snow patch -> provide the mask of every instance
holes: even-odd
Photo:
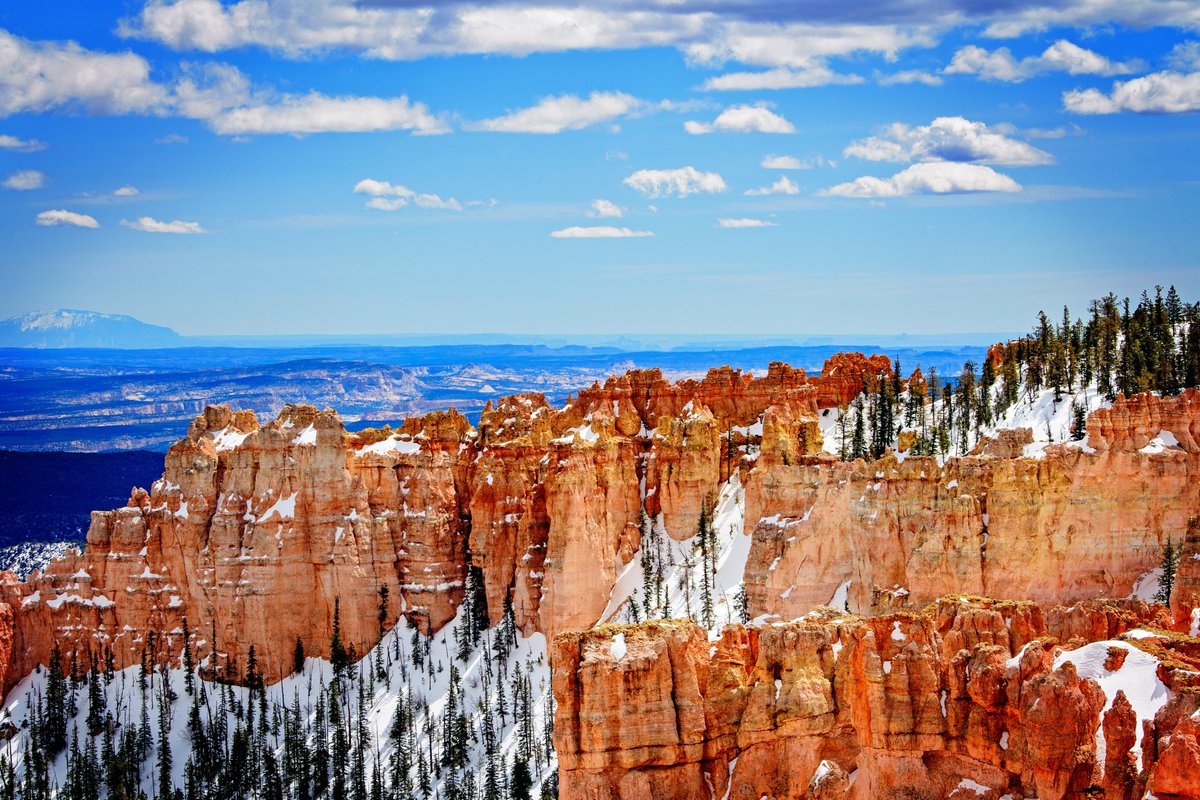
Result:
[[[627,646],[624,633],[617,633],[613,638],[610,648],[610,654],[615,660],[620,661],[626,654],[627,650]]]

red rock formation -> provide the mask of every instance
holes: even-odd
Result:
[[[868,386],[874,385],[879,378],[890,379],[892,375],[892,362],[886,355],[865,356],[860,353],[837,353],[827,359],[821,371],[820,377],[812,379],[818,389],[817,402],[819,407],[845,407]]]
[[[1171,399],[1116,403],[1118,413],[1094,412],[1089,427],[1097,452],[1066,445],[1049,446],[1041,459],[1017,457],[1022,440],[1016,432],[980,449],[980,454],[939,463],[935,458],[886,456],[880,461],[844,463],[826,457],[802,458],[764,435],[761,454],[746,483],[746,525],[755,532],[746,574],[750,615],[772,614],[787,620],[831,599],[838,587],[849,580],[850,609],[861,612],[890,607],[895,599],[916,608],[951,591],[1052,603],[1086,597],[1124,597],[1143,573],[1158,565],[1162,544],[1186,540],[1189,520],[1200,508],[1200,461],[1190,450],[1167,448],[1159,454],[1139,451],[1161,429],[1175,434],[1182,445],[1200,425],[1200,396],[1190,392]],[[1198,604],[1193,575],[1200,574],[1194,545],[1182,562],[1179,619]]]
[[[700,629],[680,622],[608,627],[561,636],[555,643],[556,744],[560,768],[560,798],[599,800],[654,796],[693,797],[700,786],[742,800],[770,797],[872,798],[893,797],[1032,797],[1079,800],[1091,796],[1137,797],[1148,776],[1157,797],[1195,797],[1198,789],[1196,724],[1184,706],[1147,721],[1141,759],[1130,753],[1137,718],[1122,695],[1110,699],[1093,679],[1081,679],[1071,660],[1059,654],[1084,642],[1056,645],[1054,627],[1113,635],[1152,620],[1154,611],[1136,600],[1119,605],[1088,603],[1045,611],[1031,604],[947,598],[919,614],[902,613],[872,618],[820,616],[754,629],[731,626],[711,649]],[[1158,671],[1168,682],[1195,669],[1199,662],[1164,639],[1134,639],[1111,647],[1127,655],[1142,641],[1168,643]],[[1140,669],[1132,681],[1154,680],[1144,660],[1135,668],[1112,660],[1112,671]],[[1097,728],[1108,734],[1106,755],[1097,756]]]
[[[1055,602],[1127,594],[1141,574],[1157,565],[1162,542],[1184,540],[1188,518],[1200,505],[1200,460],[1191,448],[1200,418],[1195,392],[1172,399],[1120,401],[1089,425],[1096,451],[1052,445],[1043,459],[1022,459],[1017,435],[940,467],[930,458],[888,456],[874,463],[843,463],[823,453],[817,413],[891,368],[886,358],[842,354],[831,358],[820,378],[774,363],[762,379],[722,367],[701,380],[667,383],[657,370],[633,371],[586,390],[560,410],[535,393],[507,398],[484,412],[477,432],[454,411],[411,419],[400,429],[346,433],[335,413],[294,406],[263,426],[249,413],[209,407],[168,455],[163,479],[116,511],[95,514],[86,551],[56,563],[26,583],[0,580],[0,597],[12,618],[10,646],[0,629],[0,659],[6,687],[47,658],[53,635],[81,654],[112,645],[117,664],[136,662],[154,630],[161,658],[178,652],[185,615],[201,657],[217,651],[214,667],[238,673],[252,642],[268,677],[289,669],[297,637],[310,655],[327,653],[335,598],[341,603],[343,637],[360,651],[375,642],[379,587],[392,590],[388,624],[400,614],[437,629],[457,612],[470,563],[479,569],[491,619],[498,620],[508,599],[523,631],[557,632],[593,626],[604,614],[613,582],[638,551],[643,513],[658,517],[675,539],[687,538],[728,474],[740,468],[746,489],[744,507],[753,540],[745,577],[751,615],[776,614],[787,620],[831,599],[847,581],[850,608],[864,612],[918,606],[951,591]],[[1181,566],[1175,613],[1185,627],[1198,598],[1195,542]],[[1173,432],[1182,446],[1151,454],[1137,451],[1161,429]]]

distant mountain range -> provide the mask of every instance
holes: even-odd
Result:
[[[0,323],[0,347],[61,348],[98,348],[151,349],[186,346],[186,339],[170,328],[148,324],[129,316],[82,310],[55,309],[47,311],[36,311],[12,317]]]
[[[559,349],[587,348],[591,355],[602,351],[613,352],[725,351],[772,347],[842,346],[865,350],[879,348],[920,348],[940,346],[984,346],[1016,336],[1011,332],[984,332],[931,334],[799,334],[792,336],[743,334],[533,334],[505,333],[421,334],[331,334],[184,336],[167,327],[145,323],[131,316],[83,310],[55,309],[22,314],[0,322],[0,348],[74,348],[153,349],[188,347],[222,347],[286,349],[359,346],[376,347],[413,347],[515,345],[533,345]]]

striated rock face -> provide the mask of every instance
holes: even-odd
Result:
[[[830,599],[848,581],[849,609],[862,612],[921,606],[944,594],[958,592],[1052,603],[1084,597],[1126,597],[1143,574],[1158,564],[1163,543],[1186,541],[1190,519],[1200,513],[1200,457],[1183,447],[1200,421],[1200,398],[1192,391],[1176,398],[1119,400],[1110,409],[1094,412],[1089,427],[1095,452],[1074,445],[1051,445],[1041,458],[1018,458],[1024,438],[1003,432],[998,441],[980,448],[979,454],[938,463],[935,458],[888,455],[879,461],[844,463],[822,456],[803,459],[764,435],[762,452],[746,483],[746,524],[755,530],[745,579],[751,616],[766,614],[789,620]],[[1196,575],[1200,575],[1194,542],[1181,562],[1178,615],[1181,620],[1197,605]],[[1181,446],[1144,448],[1161,430],[1175,435]]]
[[[361,651],[377,640],[380,588],[390,590],[383,624],[390,626],[401,613],[426,629],[438,629],[453,617],[461,603],[470,566],[479,568],[490,617],[497,622],[510,601],[518,624],[527,633],[589,627],[603,615],[615,578],[639,549],[643,508],[679,539],[692,535],[701,511],[742,456],[730,444],[745,444],[771,403],[786,402],[798,413],[816,414],[816,390],[805,372],[774,363],[762,379],[722,367],[701,380],[667,383],[658,371],[635,371],[592,387],[562,409],[552,409],[540,394],[511,397],[484,411],[478,431],[453,410],[410,419],[400,428],[348,434],[333,411],[289,405],[276,420],[262,425],[251,413],[210,406],[167,454],[163,478],[147,491],[135,490],[125,508],[95,514],[84,552],[61,559],[22,585],[11,576],[0,580],[0,595],[13,633],[0,637],[0,664],[5,688],[48,659],[54,638],[86,663],[111,646],[117,665],[139,662],[144,649],[163,659],[181,650],[186,618],[193,648],[217,675],[240,676],[251,643],[266,676],[278,677],[290,669],[297,639],[308,655],[326,655],[337,605],[343,640]]]
[[[560,797],[594,800],[663,796],[721,796],[744,800],[772,797],[821,798],[943,797],[1026,798],[1142,797],[1148,787],[1159,797],[1196,797],[1200,755],[1196,735],[1200,694],[1187,683],[1200,654],[1171,638],[1113,640],[1125,631],[1153,621],[1154,610],[1137,600],[1117,604],[1087,603],[1044,610],[1030,603],[994,602],[953,597],[941,601],[919,614],[901,613],[867,619],[829,614],[760,628],[729,627],[711,648],[702,630],[686,622],[614,626],[560,636],[555,643],[556,748],[560,759]],[[1136,693],[1136,708],[1127,698],[1121,685]]]
[[[85,552],[56,562],[25,585],[4,587],[18,615],[18,636],[8,674],[11,681],[46,659],[56,630],[64,648],[84,654],[111,646],[118,664],[136,662],[154,635],[160,655],[179,652],[186,616],[200,657],[217,652],[210,666],[239,676],[249,644],[254,644],[267,676],[280,676],[290,667],[297,638],[309,655],[325,651],[332,630],[335,601],[340,603],[342,635],[359,650],[375,641],[380,587],[393,592],[385,623],[393,625],[399,611],[436,628],[454,615],[464,584],[466,531],[457,488],[464,478],[457,453],[470,428],[458,414],[430,415],[415,437],[406,432],[361,439],[347,436],[335,412],[287,406],[278,419],[262,427],[252,415],[212,406],[192,424],[187,437],[169,450],[164,475],[148,492],[136,491],[126,508],[94,514]]]
[[[1126,594],[1158,562],[1163,542],[1183,542],[1200,505],[1200,404],[1194,391],[1171,399],[1124,398],[1089,421],[1091,447],[1051,445],[1040,459],[1021,457],[1027,437],[1005,433],[970,457],[946,461],[889,454],[879,461],[843,463],[822,452],[821,409],[849,401],[868,383],[890,375],[886,358],[841,353],[817,377],[775,362],[761,378],[723,367],[698,380],[668,383],[657,370],[632,371],[585,390],[558,410],[537,393],[507,398],[484,410],[477,430],[453,410],[411,419],[401,428],[347,434],[335,412],[296,406],[263,425],[249,413],[211,406],[168,453],[163,478],[116,511],[95,513],[84,553],[64,558],[25,583],[0,576],[0,672],[5,689],[48,658],[54,638],[84,661],[111,646],[117,665],[136,663],[152,644],[159,659],[179,654],[186,618],[197,656],[222,675],[240,676],[252,643],[267,677],[289,671],[297,638],[308,655],[326,655],[337,605],[344,640],[362,652],[378,637],[379,589],[389,589],[385,626],[402,614],[428,629],[438,629],[457,613],[471,575],[478,577],[491,621],[500,621],[507,603],[524,633],[577,631],[610,619],[622,598],[611,598],[614,584],[638,553],[645,520],[658,520],[670,538],[685,541],[735,471],[746,491],[741,506],[751,538],[744,586],[750,615],[790,619],[843,595],[851,611],[873,613],[915,608],[952,591],[1054,603]],[[1200,624],[1200,540],[1192,527],[1172,604],[1177,626]]]

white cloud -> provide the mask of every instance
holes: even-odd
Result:
[[[37,216],[35,221],[38,226],[71,226],[95,229],[100,227],[98,221],[90,215],[81,214],[61,209],[42,211]]]
[[[125,113],[154,111],[164,102],[167,93],[165,88],[149,79],[150,64],[142,57],[132,53],[107,54],[88,50],[73,42],[31,42],[0,29],[0,116],[29,112],[42,112],[61,107],[77,105],[93,113]]]
[[[719,2],[700,8],[658,0],[628,0],[608,4],[504,2],[421,4],[413,2],[369,3],[340,0],[150,0],[136,18],[121,22],[119,33],[155,40],[179,50],[217,51],[257,44],[292,56],[319,55],[332,50],[352,50],[378,59],[409,60],[439,55],[476,54],[526,55],[537,52],[674,46],[683,49],[692,60],[711,64],[735,61],[758,66],[787,66],[805,70],[819,66],[824,58],[862,52],[891,56],[908,46],[933,44],[924,27],[937,19],[912,20],[920,24],[844,24],[845,14],[802,4]],[[875,17],[867,8],[860,18]]]
[[[453,197],[443,198],[436,194],[418,194],[413,198],[413,202],[418,206],[424,208],[459,211],[463,211],[463,207],[459,201]]]
[[[863,198],[894,197],[911,195],[979,192],[1018,192],[1022,188],[1013,180],[989,167],[975,164],[947,162],[928,162],[913,165],[885,180],[870,176],[861,177],[852,182],[839,184],[823,191],[822,195]]]
[[[25,191],[38,189],[44,186],[46,176],[42,172],[35,170],[19,170],[8,175],[4,180],[2,184],[5,188],[18,191]]]
[[[202,234],[207,232],[199,223],[179,220],[169,221],[161,221],[148,216],[142,216],[133,221],[121,219],[120,224],[131,229],[151,233],[182,234]]]
[[[599,218],[619,218],[623,217],[623,209],[614,203],[605,199],[594,199],[591,204],[591,208],[588,213],[588,217]]]
[[[889,74],[877,74],[877,80],[880,85],[885,86],[919,83],[929,86],[940,86],[943,82],[942,77],[920,70],[906,70]]]
[[[1081,114],[1109,114],[1124,112],[1170,114],[1200,111],[1200,72],[1185,74],[1169,71],[1163,71],[1127,81],[1116,81],[1110,94],[1094,89],[1066,91],[1063,96],[1063,106],[1068,111]]]
[[[649,198],[671,196],[686,197],[691,194],[702,193],[721,193],[728,189],[720,173],[699,171],[691,166],[681,168],[660,170],[645,169],[636,171],[622,182]]]
[[[138,189],[132,186],[122,186],[113,192],[114,196],[119,197],[129,197],[137,195],[140,193]]]
[[[405,186],[384,181],[380,181],[373,179],[363,179],[357,183],[353,189],[354,193],[365,194],[373,197],[394,196],[406,198],[415,196],[415,192]]]
[[[874,161],[906,162],[911,161],[925,162],[938,161],[973,162],[1015,166],[1024,166],[1053,163],[1053,156],[1027,143],[1004,135],[982,123],[959,117],[939,117],[926,126],[910,126],[898,123],[889,126],[879,135],[851,143],[844,151],[845,156]]]
[[[710,91],[744,91],[807,88],[838,84],[860,84],[864,80],[858,75],[836,73],[823,65],[817,65],[800,70],[782,67],[764,71],[745,71],[728,73],[710,78],[704,83],[703,88]]]
[[[210,63],[202,65],[183,64],[183,76],[178,79],[172,88],[171,103],[175,113],[184,117],[211,121],[235,107],[265,103],[261,92],[255,92],[249,79],[236,67],[228,64]]]
[[[986,28],[985,35],[995,38],[1013,38],[1035,31],[1042,31],[1058,27],[1092,28],[1112,24],[1139,29],[1163,26],[1194,30],[1200,28],[1194,4],[1172,0],[1068,0],[1050,3],[1034,0],[1025,7],[997,4],[994,22]]]
[[[1192,40],[1176,44],[1168,55],[1167,60],[1168,65],[1177,71],[1186,72],[1200,71],[1200,41]]]
[[[786,119],[763,106],[742,104],[728,107],[710,124],[689,121],[685,122],[685,130],[690,134],[706,134],[714,131],[747,133],[752,132],[780,134],[790,134],[795,132],[794,126]]]
[[[829,163],[821,156],[803,160],[787,155],[766,155],[761,162],[761,167],[768,169],[797,170],[804,170],[824,166]]]
[[[185,144],[189,142],[188,137],[180,134],[171,133],[154,140],[154,144]]]
[[[373,179],[363,179],[357,183],[353,189],[354,193],[367,195],[372,198],[365,203],[367,208],[385,211],[394,211],[406,206],[410,203],[423,208],[462,211],[464,207],[455,197],[443,198],[437,194],[427,193],[418,193],[406,186]],[[467,205],[479,205],[479,201],[472,201]]]
[[[719,227],[729,229],[759,228],[772,227],[777,227],[776,222],[753,218],[719,218],[717,221]]]
[[[326,132],[359,132],[409,130],[416,134],[438,134],[450,132],[449,125],[441,118],[432,114],[423,103],[411,103],[406,96],[391,98],[365,97],[331,97],[313,92],[306,95],[287,95],[275,102],[259,103],[230,109],[219,113],[209,121],[210,126],[219,134],[308,134]]]
[[[0,149],[29,153],[36,152],[46,149],[47,145],[43,142],[35,139],[24,140],[14,136],[8,135],[0,135]]]
[[[1030,56],[1018,61],[1008,48],[1002,47],[992,52],[972,44],[957,51],[942,72],[949,74],[974,74],[986,80],[1009,82],[1020,82],[1038,75],[1055,72],[1063,72],[1075,75],[1093,74],[1110,76],[1130,73],[1139,67],[1138,62],[1115,62],[1093,51],[1082,48],[1066,40],[1059,40],[1050,46],[1039,56]]]
[[[384,211],[394,211],[407,206],[410,201],[405,197],[385,198],[387,197],[373,197],[366,202],[365,206],[372,209]]]
[[[901,50],[914,46],[932,46],[935,41],[929,32],[919,28],[882,24],[843,24],[796,22],[781,24],[774,22],[729,21],[712,29],[708,37],[685,45],[685,51],[694,62],[706,64],[719,64],[731,61],[762,67],[787,67],[802,71],[823,67],[824,59],[831,56],[844,56],[856,53],[876,53],[892,58]]]
[[[801,188],[785,175],[780,178],[768,186],[750,189],[743,193],[748,196],[791,195],[798,195]]]
[[[567,130],[578,130],[623,116],[644,106],[643,101],[622,92],[592,92],[586,99],[567,94],[543,98],[537,105],[477,123],[471,127],[480,130],[516,133],[555,134]]]
[[[553,238],[641,238],[654,236],[653,232],[635,230],[625,227],[601,226],[573,226],[554,231],[549,234]]]
[[[136,19],[124,21],[118,30],[124,35],[156,40],[179,50],[195,49],[210,52],[250,45],[261,45],[294,56],[318,54],[334,48],[359,51],[371,57],[392,60],[410,60],[439,55],[474,54],[526,55],[530,53],[672,45],[699,36],[713,19],[709,13],[683,14],[639,10],[617,11],[579,6],[499,4],[382,7],[365,5],[348,0],[242,0],[225,5],[217,0],[150,0]]]

